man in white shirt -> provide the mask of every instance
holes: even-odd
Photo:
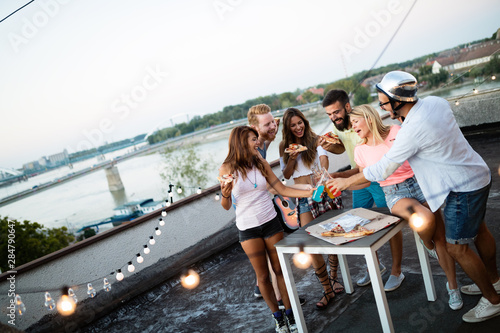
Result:
[[[486,206],[491,180],[490,170],[484,161],[471,147],[460,130],[447,100],[437,97],[429,97],[419,101],[416,95],[417,81],[411,74],[399,71],[394,71],[385,75],[383,79],[377,86],[380,107],[391,113],[391,118],[403,118],[403,124],[391,149],[378,163],[364,169],[362,173],[348,179],[335,179],[328,185],[339,189],[368,180],[373,181],[384,180],[390,175],[407,159],[432,211],[436,211],[445,203],[444,210],[447,250],[474,282],[474,284],[462,287],[461,291],[466,294],[483,295],[476,307],[462,316],[465,322],[480,322],[491,318],[500,314],[500,280],[496,264],[496,243],[484,221]],[[479,256],[468,246],[469,242],[474,242],[478,250]]]

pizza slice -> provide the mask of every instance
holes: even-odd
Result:
[[[349,238],[359,237],[373,234],[374,232],[375,231],[362,227],[364,226],[357,225],[355,228],[345,235],[344,236],[344,237]]]
[[[329,231],[323,232],[322,231],[321,236],[332,237],[339,237],[347,235],[343,227],[339,225],[336,226]]]
[[[289,153],[297,151],[297,152],[301,152],[307,150],[307,147],[306,147],[302,145],[293,143],[294,144],[290,144],[289,147],[284,150],[285,153]]]
[[[340,142],[338,135],[337,135],[332,132],[329,132],[321,136],[323,139],[329,143],[334,144],[339,144]]]
[[[221,176],[216,177],[221,184],[227,184],[233,181],[237,177],[233,174],[225,174]]]

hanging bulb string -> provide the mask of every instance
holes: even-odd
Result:
[[[96,284],[103,282],[104,278],[115,277],[119,269],[123,273],[128,271],[129,262],[139,265],[143,262],[137,263],[138,253],[145,261],[145,257],[140,253],[144,250],[144,246],[135,254],[133,258],[129,260],[123,265],[110,273],[92,280],[77,284],[73,284],[69,287],[75,289],[80,288],[84,288],[87,290],[88,283],[91,283],[93,287]],[[57,292],[61,292],[61,286],[57,287],[46,288],[40,289],[41,288],[32,289],[28,288],[19,290],[19,288],[16,290],[19,295],[31,294],[44,293],[48,292],[50,293]],[[165,216],[161,216],[154,222],[159,224],[153,228],[153,232],[148,238],[147,245],[151,239],[155,239],[154,236],[158,237],[162,234],[158,235],[157,232],[161,229],[160,227],[164,225],[159,222],[164,221]],[[149,245],[146,247],[150,249]]]

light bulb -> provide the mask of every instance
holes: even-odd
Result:
[[[44,302],[45,307],[49,310],[53,310],[56,306],[55,300],[52,298],[49,292],[46,292],[45,295],[45,304]]]
[[[107,292],[109,292],[111,289],[111,285],[106,277],[105,279],[104,277],[103,282],[103,289]]]
[[[141,263],[145,260],[144,259],[140,254],[141,253],[137,253],[137,256],[136,254],[137,258],[136,259],[138,263]]]
[[[171,205],[170,201],[169,203],[168,201],[166,204],[166,207],[170,207]]]
[[[118,281],[122,281],[124,277],[123,272],[122,274],[121,269],[118,269],[117,271],[116,278]]]
[[[457,106],[459,105],[459,101],[457,100],[455,103],[456,107]]]
[[[215,200],[218,201],[220,200],[220,197],[218,192],[215,196]]]
[[[312,260],[310,254],[304,252],[304,249],[302,245],[300,247],[299,253],[294,254],[293,259],[294,265],[299,268],[303,269],[307,269],[311,264]]]
[[[473,90],[474,95],[475,94],[479,93],[478,92],[478,91],[475,87]]]
[[[167,216],[167,213],[164,209],[161,213],[161,214],[163,217]]]
[[[155,233],[157,236],[161,235],[161,231],[157,226],[155,229]]]
[[[282,181],[283,185],[286,185],[286,181],[283,177]]]
[[[147,245],[144,245],[144,250],[143,250],[145,254],[149,254],[150,252],[150,250]]]
[[[168,191],[168,193],[169,197],[173,197],[173,192],[172,191]]]
[[[57,309],[60,314],[64,316],[67,316],[73,314],[75,310],[76,304],[76,303],[73,298],[69,295],[69,290],[66,286],[63,289],[62,295],[58,302],[57,303]]]
[[[415,211],[412,206],[409,206],[407,209],[410,214],[409,220],[409,224],[412,229],[418,232],[422,227],[424,225],[424,221],[423,218],[418,215]]]
[[[165,224],[165,223],[161,217],[159,220],[159,224],[160,226],[164,226]]]
[[[88,294],[90,298],[94,298],[96,295],[96,291],[93,287],[91,283],[88,283],[87,285],[88,291],[87,289],[87,294]]]
[[[150,236],[150,240],[149,241],[150,245],[154,245],[156,242],[154,238],[152,237],[154,236]]]
[[[188,289],[192,289],[196,288],[199,284],[200,280],[199,275],[193,270],[191,269],[186,273],[181,276],[181,284],[184,288]]]
[[[26,308],[24,304],[21,299],[20,295],[16,294],[15,299],[15,312],[20,315],[22,316],[25,313],[26,309]]]
[[[73,300],[75,304],[79,301],[78,300],[72,288],[69,288],[68,291],[68,296],[73,299]]]
[[[132,263],[131,261],[128,262],[128,266],[127,268],[129,272],[133,272],[135,271],[135,267]]]
[[[180,185],[177,190],[177,193],[181,194],[182,192],[182,188]]]
[[[202,192],[202,190],[200,186],[197,190],[197,194],[201,194]]]
[[[491,80],[496,80],[496,76],[494,75],[492,75],[491,78]]]

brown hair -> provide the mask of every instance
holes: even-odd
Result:
[[[255,105],[250,108],[247,114],[248,122],[250,125],[257,126],[258,124],[258,120],[257,115],[266,114],[271,112],[271,108],[268,105],[264,104],[257,104],[259,105]]]
[[[295,143],[299,143],[307,147],[307,150],[301,153],[301,157],[303,162],[305,166],[310,167],[314,162],[316,157],[317,151],[317,136],[312,130],[310,126],[309,122],[301,111],[295,108],[288,108],[285,112],[283,118],[283,123],[282,136],[283,140],[284,148],[287,148],[290,144]],[[304,134],[302,138],[296,138],[293,134],[290,127],[291,119],[295,116],[301,118],[304,123]],[[289,154],[284,152],[283,159],[285,164],[288,162]]]
[[[242,175],[243,179],[246,179],[247,175],[247,171],[255,166],[262,174],[265,178],[267,175],[264,162],[256,155],[252,153],[251,148],[248,143],[248,137],[250,133],[254,133],[258,138],[258,132],[254,129],[248,126],[237,126],[231,131],[228,144],[229,150],[228,154],[223,163],[228,165],[231,173],[238,172]]]

